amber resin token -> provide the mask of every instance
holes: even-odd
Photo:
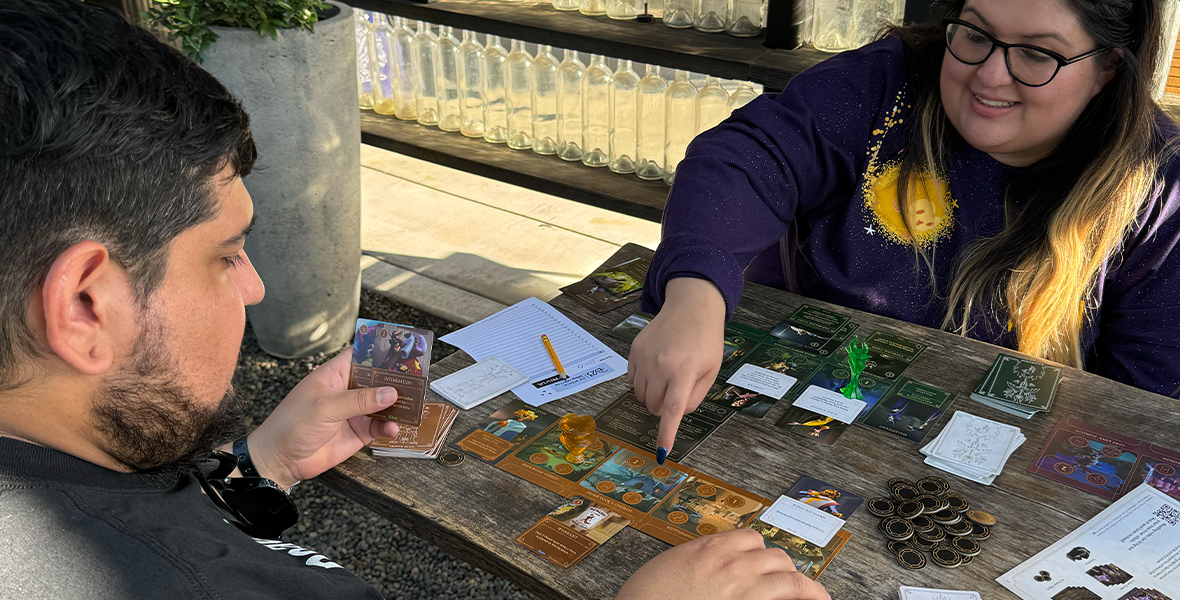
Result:
[[[951,539],[951,546],[962,555],[966,557],[972,557],[977,555],[981,552],[981,547],[978,542],[972,539],[964,537]]]
[[[896,506],[893,500],[883,497],[879,497],[868,500],[867,507],[870,513],[878,517],[883,517],[893,516]]]

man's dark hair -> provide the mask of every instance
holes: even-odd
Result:
[[[170,242],[183,231],[216,217],[215,176],[228,165],[240,177],[249,173],[257,156],[245,111],[220,82],[179,53],[109,10],[75,0],[3,0],[0,4],[0,391],[22,385],[31,375],[22,365],[39,353],[26,322],[27,301],[60,253],[76,243],[91,240],[105,245],[114,261],[126,270],[142,305],[163,279]]]

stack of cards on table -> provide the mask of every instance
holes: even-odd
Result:
[[[1062,375],[1061,368],[1005,354],[999,354],[985,378],[971,396],[973,400],[1013,415],[1028,419],[1039,412],[1049,412]]]
[[[982,600],[981,596],[978,592],[972,591],[965,591],[945,590],[905,586],[901,586],[899,590],[899,600]]]
[[[586,278],[561,288],[562,292],[582,303],[597,313],[602,313],[638,300],[642,294],[643,283],[651,263],[651,251],[637,244],[629,243],[622,247],[604,263]]]
[[[925,463],[969,480],[989,486],[1002,470],[1011,455],[1026,439],[1019,428],[979,417],[957,410],[941,433],[929,444],[920,450],[927,456]]]
[[[353,345],[349,389],[377,387],[393,387],[398,391],[398,397],[394,405],[370,416],[374,418],[397,422],[403,426],[419,426],[422,421],[433,339],[433,331],[366,319],[357,319]]]
[[[451,374],[431,382],[429,387],[443,397],[460,408],[467,410],[529,381],[527,376],[495,357],[491,357]]]
[[[438,402],[425,403],[421,426],[401,426],[399,434],[392,438],[378,438],[369,444],[375,456],[406,458],[436,458],[444,445],[448,433],[458,414],[458,410],[449,404]]]

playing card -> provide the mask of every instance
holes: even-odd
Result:
[[[398,398],[394,405],[369,416],[416,427],[421,424],[434,334],[429,330],[365,319],[358,319],[352,349],[352,360],[349,389],[390,386],[398,390]]]
[[[431,382],[430,388],[457,406],[466,410],[474,407],[517,386],[528,382],[528,377],[496,358],[492,357]]]
[[[659,417],[651,414],[636,397],[633,391],[629,391],[596,416],[597,431],[654,453],[657,449],[656,441],[659,425]],[[703,403],[694,411],[683,417],[673,447],[669,449],[668,458],[679,462],[734,414],[733,410],[711,403]]]
[[[792,560],[797,571],[815,581],[851,536],[847,531],[841,530],[837,532],[826,546],[820,547],[777,527],[763,522],[760,517],[752,520],[748,526],[762,534],[767,548],[779,548],[786,552]]]
[[[744,527],[766,504],[761,497],[700,474],[690,477],[678,488],[660,503],[650,516],[673,525],[677,528],[694,536],[709,535]]]
[[[746,355],[767,338],[767,333],[752,327],[731,321],[726,327],[724,331],[722,364],[718,376],[726,377],[733,373],[745,359]]]
[[[778,325],[768,334],[778,339],[782,344],[806,350],[820,356],[827,357],[837,352],[843,343],[859,326],[855,323],[848,321],[833,333],[830,334],[811,329],[809,325],[803,325],[793,321],[789,318]]]
[[[636,244],[628,243],[623,246],[588,277],[564,287],[560,291],[570,296],[598,313],[603,313],[640,299],[642,292],[642,283],[650,266],[650,250]],[[611,289],[620,291],[630,289],[620,295],[612,292]],[[616,279],[614,274],[623,274],[625,278]],[[639,282],[639,286],[635,286],[633,282]]]
[[[776,398],[757,393],[757,392],[724,382],[718,382],[713,384],[707,393],[704,402],[734,410],[754,418],[763,418],[778,401]]]
[[[1049,410],[1061,378],[1062,373],[1060,368],[1008,355],[1002,354],[997,357],[994,369],[994,373],[981,389],[979,395],[991,400],[1010,404],[1026,411],[1044,412]]]
[[[630,520],[613,510],[579,496],[574,496],[515,538],[516,542],[561,568],[568,569],[630,524]]]
[[[639,333],[649,324],[653,316],[643,312],[638,312],[629,316],[613,328],[608,333],[608,335],[629,343],[633,342]]]
[[[1019,428],[982,418],[957,410],[927,454],[934,459],[961,464],[968,468],[994,474],[1000,473],[1007,458],[1006,452],[1021,433]]]
[[[540,408],[529,406],[517,398],[493,413],[465,435],[451,445],[457,448],[488,462],[493,462],[529,442],[555,422],[559,417]]]
[[[849,383],[851,375],[846,363],[828,361],[821,364],[809,380],[802,383],[798,389],[806,390],[810,385],[836,392],[840,392]],[[893,385],[893,381],[868,374],[862,374],[858,381],[865,405],[855,421],[864,418],[877,404]]]
[[[832,417],[823,415],[800,407],[793,406],[777,421],[776,426],[787,430],[795,434],[830,445],[838,439],[849,426],[849,424],[838,421]]]
[[[804,475],[800,477],[784,495],[809,505],[843,520],[847,521],[863,503],[863,499],[857,495],[809,476]]]
[[[1128,480],[1134,475],[1142,442],[1068,418],[1063,418],[1058,421],[1029,471],[1107,499],[1116,499],[1129,490]]]
[[[869,358],[866,364],[865,373],[891,380],[897,379],[917,358],[926,349],[926,345],[903,337],[882,332],[876,332],[865,341],[869,351]]]
[[[865,425],[905,437],[916,442],[921,442],[949,407],[954,398],[953,394],[908,378],[902,377],[890,391],[861,421]]]
[[[970,591],[963,591],[945,590],[905,586],[901,586],[899,590],[899,600],[982,600],[981,596],[978,592]]]
[[[458,413],[457,409],[449,404],[437,402],[427,402],[424,406],[422,422],[419,426],[401,426],[398,435],[392,438],[377,438],[368,444],[375,456],[418,458],[433,458],[437,456]]]
[[[649,512],[673,490],[684,481],[687,475],[670,462],[660,465],[652,458],[627,449],[622,449],[617,452],[580,482],[581,486],[595,491],[644,513]]]

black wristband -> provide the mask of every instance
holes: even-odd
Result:
[[[233,452],[236,459],[237,468],[242,476],[247,477],[259,477],[260,475],[253,462],[250,455],[247,443],[247,437],[243,437],[233,442]]]

